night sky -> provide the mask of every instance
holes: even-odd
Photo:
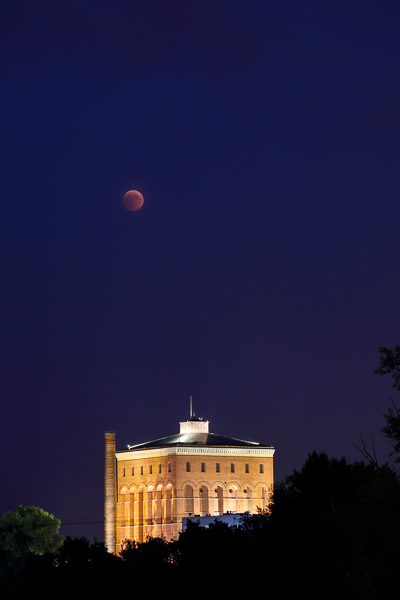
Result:
[[[0,5],[1,157],[1,457],[0,514],[21,504],[41,506],[65,522],[61,533],[102,538],[104,431],[116,431],[119,448],[179,432],[179,421],[188,419],[191,394],[196,414],[210,420],[210,432],[274,445],[276,481],[300,467],[312,449],[352,461],[362,457],[353,445],[361,435],[374,437],[380,461],[389,450],[380,429],[393,392],[390,378],[379,379],[373,372],[380,362],[376,346],[400,344],[400,67],[400,3],[396,0],[141,0],[17,0]],[[144,206],[137,213],[125,210],[121,197],[132,188],[144,194]]]

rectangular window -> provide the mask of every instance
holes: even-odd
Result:
[[[263,464],[260,464],[260,473],[264,473],[264,469]]]
[[[245,473],[249,473],[249,465],[247,462],[245,465]]]
[[[125,477],[125,468],[123,468],[123,477]]]
[[[132,467],[131,471],[131,475],[134,476],[134,467]]]
[[[233,463],[231,463],[231,473],[235,473],[235,464]]]
[[[159,473],[163,472],[162,471],[162,466],[163,465],[159,464]]]
[[[143,466],[141,466],[141,475],[143,475]]]
[[[186,465],[186,472],[190,472],[191,468],[190,470],[190,462],[187,462]]]
[[[203,461],[201,464],[201,472],[205,472],[205,464]]]
[[[152,474],[152,465],[150,465],[149,469],[149,473]]]
[[[220,471],[220,463],[216,463],[216,472],[219,473]]]
[[[171,472],[171,464],[169,461],[168,466],[168,472]]]

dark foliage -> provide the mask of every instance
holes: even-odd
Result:
[[[204,598],[210,591],[223,597],[247,595],[261,592],[272,600],[302,596],[310,600],[397,600],[400,591],[397,570],[398,557],[400,553],[400,485],[396,473],[387,466],[378,467],[375,463],[347,463],[345,459],[331,459],[324,453],[312,452],[300,471],[295,471],[274,489],[270,514],[266,512],[244,516],[238,529],[216,521],[207,528],[201,528],[198,522],[191,522],[177,542],[166,542],[160,539],[149,539],[146,543],[124,542],[120,557],[109,554],[101,543],[90,544],[85,538],[77,539],[66,538],[58,552],[41,556],[29,554],[8,563],[0,573],[0,596],[8,599],[38,597],[45,599],[101,599],[123,594],[147,595],[150,590],[190,590],[191,599]]]
[[[379,346],[378,350],[381,355],[380,358],[380,364],[379,368],[374,371],[379,376],[387,374],[391,374],[394,380],[393,387],[396,387],[400,392],[400,345],[396,345],[391,349],[384,346]]]
[[[120,554],[122,559],[130,568],[143,574],[146,571],[154,571],[155,568],[160,573],[165,573],[169,565],[173,563],[172,544],[166,542],[159,538],[149,538],[147,542],[141,543],[130,540],[124,540]]]
[[[381,430],[390,441],[390,443],[393,449],[389,456],[397,455],[394,460],[395,463],[400,463],[400,410],[393,401],[393,407],[389,407],[387,413],[383,413],[386,419],[386,424]]]
[[[396,474],[386,465],[380,468],[374,464],[355,463],[350,465],[343,459],[329,459],[325,453],[319,454],[313,452],[300,471],[296,471],[275,488],[270,522],[273,528],[273,536],[283,554],[282,542],[286,544],[286,553],[291,565],[292,581],[300,582],[310,598],[397,598],[399,589],[396,572],[397,555],[400,549],[399,539],[400,531],[400,486]],[[287,582],[288,593],[294,593],[294,586],[290,590],[291,582]]]
[[[374,371],[379,376],[387,374],[391,374],[394,380],[393,387],[400,391],[400,345],[395,345],[392,349],[382,346],[378,348],[380,355],[380,365],[378,369]],[[386,420],[386,424],[381,430],[384,435],[388,438],[393,449],[389,456],[397,455],[394,460],[395,463],[400,463],[400,410],[392,399],[392,406],[389,406],[387,413],[383,413]]]
[[[197,593],[203,597],[214,581],[214,589],[220,589],[221,584],[226,593],[232,589],[234,583],[241,572],[240,560],[241,556],[239,545],[235,535],[235,531],[224,523],[216,521],[207,528],[203,528],[195,521],[189,521],[186,531],[181,534],[175,548],[175,554],[180,576],[187,586],[193,581],[197,582]],[[224,572],[230,575],[224,578]]]

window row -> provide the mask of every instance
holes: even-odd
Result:
[[[230,467],[230,471],[231,473],[235,473],[236,472],[236,468],[235,463],[231,463]],[[249,464],[245,462],[244,470],[245,474],[250,472]],[[191,472],[191,463],[187,461],[186,466],[186,472]],[[218,461],[216,464],[216,472],[220,474],[221,470],[220,464]],[[201,472],[206,472],[206,463],[202,462],[201,465]],[[263,464],[259,464],[259,471],[260,473],[264,473],[264,466]]]
[[[131,476],[135,476],[135,467],[131,466]],[[153,474],[153,465],[149,465],[149,474]],[[144,467],[140,465],[140,475],[144,475]],[[161,474],[162,472],[162,466],[160,463],[158,466],[158,473]],[[126,468],[122,468],[122,476],[125,477],[126,475]],[[170,474],[171,470],[171,464],[169,461],[168,465],[168,469],[167,469]]]
[[[230,473],[236,473],[236,468],[235,463],[231,463],[230,468]],[[244,468],[244,473],[250,473],[249,463],[245,463]],[[191,463],[187,461],[186,466],[186,472],[191,472]],[[202,461],[201,466],[201,472],[206,472],[206,463]],[[218,461],[216,464],[216,472],[220,474],[221,470],[220,464]],[[264,474],[264,465],[259,463],[259,472]],[[153,474],[153,465],[149,465],[149,475]],[[131,476],[135,476],[135,467],[131,466]],[[144,475],[144,467],[140,465],[140,475]],[[160,463],[158,466],[158,473],[161,474],[162,472],[162,466]],[[125,477],[126,475],[126,470],[125,466],[122,470],[122,476]],[[171,464],[169,461],[168,466],[168,472],[171,472]]]

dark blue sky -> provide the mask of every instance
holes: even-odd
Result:
[[[1,160],[1,201],[0,240],[2,275],[1,398],[1,513],[22,504],[40,506],[64,520],[103,518],[104,430],[116,430],[118,448],[178,432],[178,421],[187,418],[191,394],[197,413],[209,419],[211,432],[260,441],[275,446],[276,480],[300,467],[311,450],[359,460],[351,441],[372,433],[382,460],[387,446],[379,432],[392,390],[390,380],[378,379],[373,371],[380,363],[376,346],[400,343],[399,291],[400,221],[400,2],[391,0],[302,1],[129,0],[20,0],[0,6]],[[138,213],[125,211],[121,197],[129,189],[139,189],[146,201]],[[102,536],[102,526],[62,529],[66,533]]]

